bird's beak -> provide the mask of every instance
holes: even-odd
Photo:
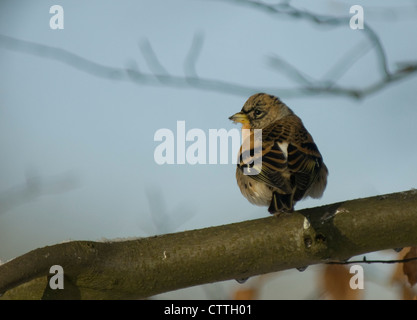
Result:
[[[229,120],[231,120],[236,123],[249,124],[249,120],[247,116],[247,115],[242,112],[239,112],[229,117]]]

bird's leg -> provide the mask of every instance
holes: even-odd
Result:
[[[271,202],[269,207],[268,210],[269,213],[278,216],[280,213],[280,211],[278,207],[277,194],[276,192],[273,192]]]

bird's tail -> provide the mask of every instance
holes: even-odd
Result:
[[[280,194],[275,191],[274,190],[272,197],[272,199],[270,205],[268,209],[269,213],[274,214],[280,213],[283,212],[292,212],[293,210],[293,195],[291,194]]]

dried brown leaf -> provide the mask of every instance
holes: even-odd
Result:
[[[411,286],[414,286],[417,282],[417,260],[407,262],[403,263],[403,272],[407,277],[408,281]],[[407,259],[417,257],[417,247],[411,247],[408,252],[404,257],[404,259]]]
[[[405,283],[405,276],[403,270],[403,264],[399,263],[397,263],[395,267],[395,269],[391,278],[391,282],[392,284],[396,283],[402,285]],[[400,260],[404,259],[405,256],[410,248],[408,247],[404,247],[398,254],[398,259]]]
[[[258,294],[258,290],[257,290],[253,288],[244,288],[235,291],[233,296],[233,300],[253,300],[257,299]]]
[[[402,299],[405,300],[417,300],[417,295],[410,287],[406,286],[402,286]]]
[[[327,264],[323,272],[323,285],[324,289],[331,299],[340,300],[356,300],[361,298],[361,290],[357,290],[351,289],[350,284],[349,285],[352,274],[349,273],[349,269],[343,265],[335,265]]]

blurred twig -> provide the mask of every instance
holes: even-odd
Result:
[[[184,71],[186,76],[189,77],[193,78],[197,78],[196,65],[198,59],[202,50],[203,45],[204,41],[204,35],[201,33],[196,33],[191,44],[190,49],[184,61]]]
[[[253,8],[270,14],[283,16],[284,15],[296,19],[306,20],[317,25],[328,27],[336,27],[340,26],[345,27],[349,26],[350,16],[337,17],[315,13],[304,9],[300,9],[292,5],[290,1],[287,1],[276,4],[270,4],[261,1],[243,0],[222,0],[222,2],[228,2],[252,7]],[[364,29],[362,31],[367,38],[373,45],[377,54],[380,68],[384,75],[388,77],[390,76],[386,54],[382,44],[376,32],[364,21]]]
[[[27,202],[34,201],[42,196],[67,192],[76,188],[80,185],[77,177],[71,173],[62,174],[58,177],[46,179],[31,171],[26,173],[26,182],[20,186],[12,187],[0,193],[0,214],[5,213],[15,207]]]
[[[146,61],[148,66],[153,74],[162,82],[170,77],[169,74],[165,68],[160,62],[151,45],[151,44],[148,39],[144,38],[139,44],[139,47],[142,53],[142,54]]]
[[[399,68],[392,72],[389,70],[388,61],[385,50],[379,37],[372,27],[368,23],[364,22],[364,27],[361,31],[365,35],[367,42],[374,50],[377,57],[379,70],[382,76],[377,82],[368,86],[361,86],[357,88],[340,87],[336,86],[336,82],[340,76],[348,70],[353,63],[359,59],[368,50],[366,46],[360,51],[353,55],[345,56],[337,63],[329,73],[336,72],[337,77],[330,77],[321,81],[315,85],[310,82],[304,74],[281,59],[280,62],[284,72],[291,77],[297,79],[301,86],[299,89],[301,94],[314,93],[323,93],[333,95],[340,95],[358,98],[362,98],[378,91],[395,81],[406,78],[417,71],[417,62],[408,63],[406,68]],[[271,4],[262,1],[246,0],[221,0],[221,2],[226,2],[250,7],[272,15],[283,16],[289,17],[295,19],[305,20],[317,25],[325,27],[348,27],[351,16],[337,17],[316,13],[303,9],[298,8],[291,4],[291,1],[283,1],[279,3]],[[272,58],[272,62],[276,62],[276,58]]]
[[[191,204],[184,201],[177,205],[173,206],[171,202],[168,206],[161,188],[154,186],[148,186],[145,191],[146,197],[147,198],[150,210],[152,225],[151,230],[147,225],[146,228],[142,228],[148,235],[155,234],[163,234],[173,232],[194,216],[196,211]]]
[[[139,85],[160,86],[179,88],[192,88],[200,90],[212,91],[242,96],[247,96],[260,91],[276,94],[282,98],[310,96],[316,95],[337,96],[355,98],[363,98],[382,90],[391,84],[415,75],[417,71],[417,61],[397,62],[394,70],[390,70],[387,55],[380,38],[371,26],[365,22],[364,29],[359,31],[366,37],[362,43],[352,47],[356,50],[345,55],[320,79],[307,75],[285,60],[275,55],[269,57],[269,66],[296,82],[296,87],[292,88],[272,87],[244,85],[225,80],[205,78],[197,75],[196,64],[202,50],[204,39],[203,35],[199,33],[194,36],[190,49],[184,60],[184,75],[171,75],[162,64],[148,39],[142,40],[139,45],[142,54],[150,70],[148,73],[139,71],[134,61],[128,68],[118,68],[100,64],[63,49],[15,38],[0,34],[0,47],[58,61],[84,72],[100,77],[113,80],[134,82]],[[262,1],[240,0],[223,0],[222,2],[246,6],[271,15],[307,21],[319,26],[332,28],[349,26],[350,16],[337,17],[313,12],[295,7],[290,1],[282,1],[276,4],[270,4]],[[352,66],[371,49],[376,55],[380,77],[371,84],[358,83],[355,87],[338,85],[338,80],[349,71]]]

